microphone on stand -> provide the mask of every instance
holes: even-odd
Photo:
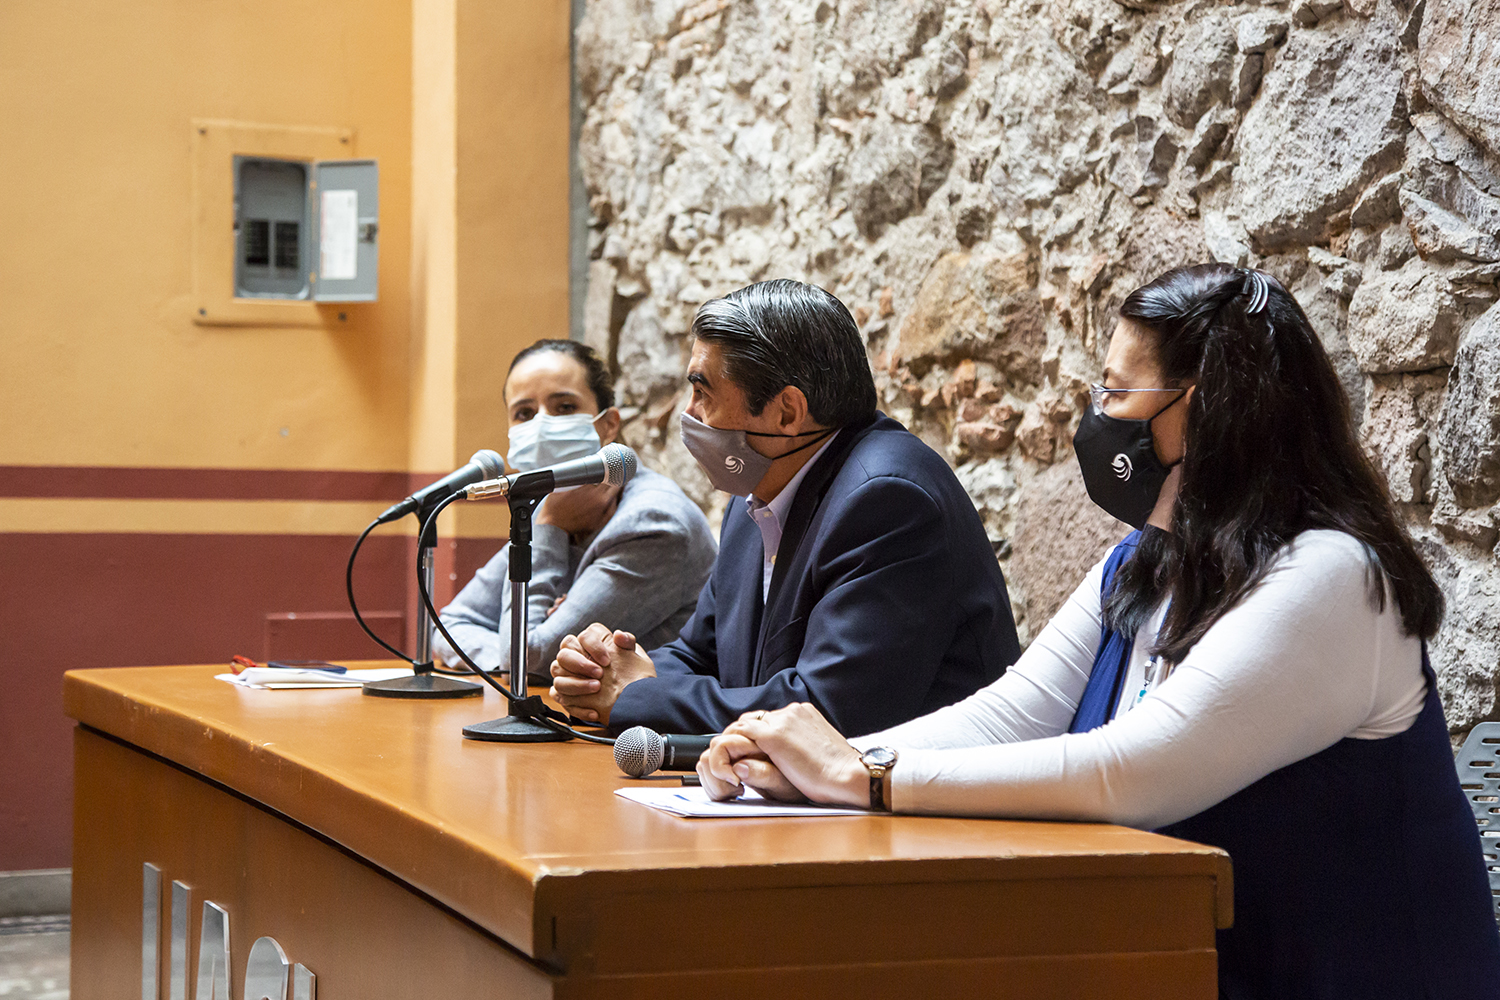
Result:
[[[411,513],[424,518],[427,512],[466,485],[503,472],[505,463],[498,452],[482,448],[474,454],[469,463],[390,507],[375,520],[356,543],[346,574],[346,590],[357,621],[375,641],[393,653],[407,657],[374,634],[360,615],[354,599],[352,576],[354,559],[365,536],[377,526],[399,520]],[[412,676],[364,683],[363,691],[365,695],[399,698],[453,698],[479,695],[483,690],[477,683],[436,675],[431,659],[431,640],[432,620],[425,603],[418,603],[416,655],[410,658],[414,671]],[[435,533],[418,529],[417,571],[429,594],[432,588],[435,560]]]
[[[455,484],[454,489],[462,485],[467,499],[474,500],[503,496],[510,497],[541,497],[561,488],[583,485],[605,484],[623,487],[637,472],[637,455],[632,449],[617,443],[611,443],[592,455],[534,471],[488,479],[484,481]]]
[[[526,670],[528,585],[532,575],[532,513],[540,502],[554,490],[565,487],[598,484],[622,486],[637,473],[637,456],[630,448],[613,442],[592,455],[545,468],[468,485],[461,493],[469,500],[503,496],[509,501],[511,522],[508,576],[511,588],[509,716],[469,725],[463,728],[464,738],[500,742],[544,742],[570,738],[570,731],[544,721],[547,711],[539,696],[528,696]]]
[[[626,729],[617,737],[613,750],[615,762],[625,774],[634,777],[643,777],[659,770],[682,771],[694,771],[698,760],[713,739],[713,735],[662,735],[642,725]]]
[[[439,500],[472,483],[498,476],[504,471],[505,463],[498,453],[489,449],[481,449],[472,456],[469,463],[390,507],[377,518],[377,524],[386,524],[418,511],[430,500]]]

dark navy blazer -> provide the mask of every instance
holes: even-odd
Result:
[[[633,682],[622,691],[610,717],[611,729],[642,725],[667,733],[716,733],[744,712],[810,701],[845,735],[855,736],[890,727],[959,700],[996,679],[1020,654],[1004,578],[972,502],[942,458],[892,419],[879,415],[868,423],[843,429],[805,475],[788,513],[767,599],[762,602],[763,542],[742,498],[732,498],[724,517],[719,555],[712,574],[679,638],[651,652],[658,676]]]

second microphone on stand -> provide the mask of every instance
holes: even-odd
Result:
[[[386,524],[411,514],[420,512],[460,489],[481,480],[487,480],[502,473],[506,464],[498,453],[489,449],[481,449],[472,456],[469,463],[390,507],[377,518],[377,523]]]

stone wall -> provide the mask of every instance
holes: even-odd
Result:
[[[579,147],[591,214],[585,332],[618,366],[630,442],[711,508],[717,502],[676,438],[689,324],[698,303],[755,280],[788,275],[824,285],[848,304],[866,336],[884,408],[950,459],[981,512],[1011,584],[1024,639],[1035,632],[1121,527],[1086,503],[1069,444],[1122,296],[1169,266],[1213,259],[1268,269],[1295,292],[1334,357],[1368,444],[1449,598],[1449,615],[1433,651],[1451,724],[1460,731],[1493,714],[1500,652],[1500,308],[1500,39],[1500,0],[1285,0],[1260,3],[971,0],[588,0],[577,34],[577,77],[585,114]]]

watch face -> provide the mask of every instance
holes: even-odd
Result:
[[[897,755],[893,749],[886,747],[876,747],[868,750],[862,755],[862,761],[868,766],[888,766],[895,762]]]

